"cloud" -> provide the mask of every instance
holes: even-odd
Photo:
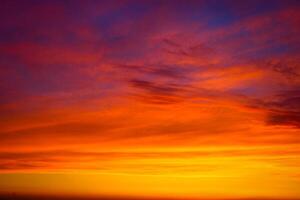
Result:
[[[0,64],[0,113],[0,172],[86,171],[129,174],[207,177],[225,176],[242,177],[242,183],[257,177],[267,179],[272,177],[292,180],[298,170],[299,143],[300,113],[298,50],[299,36],[299,14],[296,4],[292,3],[237,2],[167,1],[162,2],[138,1],[71,2],[49,2],[36,3],[6,2],[1,9]]]
[[[289,91],[285,91],[279,94],[280,97],[279,97],[277,101],[270,103],[270,108],[269,117],[267,121],[267,123],[277,125],[289,125],[294,126],[299,128],[300,126],[300,91],[296,89],[296,90]]]
[[[171,104],[180,102],[184,101],[184,97],[183,95],[185,92],[185,87],[179,85],[173,84],[159,84],[148,81],[142,80],[131,80],[130,83],[134,88],[144,91],[142,93],[138,93],[136,96],[143,101],[150,103],[159,104]]]

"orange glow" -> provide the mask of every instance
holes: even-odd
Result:
[[[242,1],[223,1],[218,4],[207,1],[163,1],[159,2],[113,1],[94,2],[90,1],[62,2],[57,1],[31,2],[26,3],[5,1],[0,9],[1,20],[0,53],[0,114],[0,199],[2,194],[28,194],[89,196],[104,197],[170,198],[231,199],[272,198],[279,199],[300,198],[300,103],[299,30],[299,2],[287,1],[262,2]]]

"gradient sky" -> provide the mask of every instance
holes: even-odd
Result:
[[[0,4],[0,192],[66,195],[154,196],[158,197],[209,198],[300,198],[300,16],[300,2],[288,0],[208,1],[147,0],[133,1],[54,1],[23,1],[3,0]]]

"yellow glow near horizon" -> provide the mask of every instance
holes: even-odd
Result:
[[[1,0],[0,5],[0,200],[2,193],[89,196],[129,197],[182,198],[243,199],[300,198],[300,27],[300,1],[292,0],[261,1],[245,0],[241,1],[229,0],[218,1],[202,0],[124,0],[81,0],[71,1]]]

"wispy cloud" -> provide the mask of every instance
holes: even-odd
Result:
[[[294,192],[299,185],[299,163],[296,159],[299,155],[300,108],[299,25],[299,4],[296,0],[282,1],[224,1],[220,2],[210,1],[85,1],[48,1],[38,2],[4,1],[0,9],[0,97],[0,173],[28,172],[37,173],[52,171],[85,171],[118,174],[134,177],[138,174],[162,177],[173,176],[205,177],[206,184],[215,177],[237,177],[239,185],[226,178],[232,189],[241,184],[254,190],[242,188],[238,196],[247,197],[256,194],[273,197],[278,190],[281,196],[300,196]],[[204,193],[219,185],[226,187],[226,183],[218,180],[208,186],[202,184]],[[171,193],[179,188],[179,182],[163,179],[176,189],[163,191],[162,186],[158,193]],[[253,177],[262,180],[263,184],[253,189],[250,185],[256,185]],[[179,191],[194,191],[190,178],[188,186]],[[273,189],[265,187],[274,179]],[[227,194],[234,191],[225,189],[218,192]],[[148,194],[157,190],[153,190],[143,191]],[[282,187],[283,183],[290,187]]]

